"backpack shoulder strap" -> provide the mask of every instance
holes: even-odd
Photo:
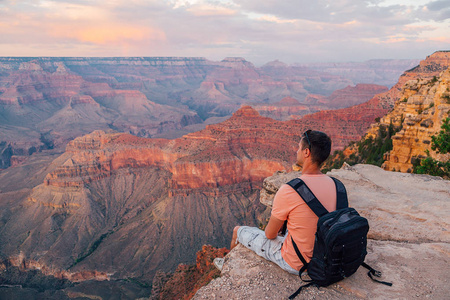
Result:
[[[337,200],[336,209],[348,208],[348,199],[346,189],[342,182],[335,178],[330,176],[333,180],[336,186],[337,196]]]
[[[294,178],[294,179],[288,182],[287,184],[293,188],[300,196],[311,209],[319,218],[329,212],[326,209],[320,202],[317,198],[305,183],[304,181],[299,178]]]

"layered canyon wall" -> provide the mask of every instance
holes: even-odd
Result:
[[[228,120],[216,125],[210,125],[202,131],[173,140],[140,138],[129,134],[109,133],[98,131],[71,141],[63,154],[52,163],[55,167],[46,177],[43,183],[20,195],[16,192],[1,195],[2,211],[0,237],[3,242],[0,251],[8,257],[16,255],[19,248],[27,259],[45,265],[77,272],[87,269],[108,273],[110,279],[132,276],[150,283],[156,270],[171,271],[181,262],[190,262],[201,244],[212,243],[227,244],[232,227],[237,223],[257,224],[264,209],[255,202],[263,178],[276,170],[290,168],[302,129],[292,130],[286,123],[259,116],[257,112],[249,107],[243,107]],[[5,200],[14,195],[19,198],[12,203]]]
[[[365,137],[375,138],[378,134],[380,126],[387,127],[391,125],[402,129],[392,137],[393,149],[385,155],[383,167],[387,170],[392,170],[404,172],[412,172],[415,161],[426,157],[428,151],[431,157],[441,161],[449,160],[449,155],[439,154],[431,149],[431,137],[439,132],[445,118],[449,117],[450,105],[450,51],[440,51],[431,55],[421,62],[419,66],[405,73],[401,81],[401,85],[397,94],[393,110],[388,114],[380,119],[379,123],[373,125]]]
[[[373,155],[376,155],[375,161],[387,169],[404,172],[413,172],[413,164],[420,163],[421,159],[426,157],[429,150],[431,157],[443,161],[448,160],[447,156],[439,154],[431,150],[431,137],[439,132],[444,120],[448,117],[449,105],[448,97],[449,89],[448,77],[449,61],[449,51],[437,51],[424,60],[416,67],[404,72],[397,83],[388,91],[377,95],[368,102],[353,107],[337,110],[343,112],[366,107],[370,110],[378,110],[377,121],[368,127],[363,139],[359,142],[346,147],[342,154],[334,157],[331,165],[344,160],[351,162],[365,162],[369,160],[368,155],[373,159]],[[379,149],[388,149],[389,152],[378,154]],[[329,111],[322,111],[322,115]]]
[[[175,138],[204,128],[206,124],[217,122],[217,118],[229,117],[243,104],[270,106],[285,97],[292,97],[298,100],[303,107],[279,107],[274,116],[280,115],[280,119],[286,119],[289,114],[303,114],[329,108],[330,104],[312,105],[306,100],[316,97],[326,97],[334,91],[356,83],[344,77],[302,67],[271,63],[259,68],[242,58],[227,58],[219,62],[210,61],[203,58],[186,58],[180,57],[154,58],[31,58],[1,57],[0,65],[0,167],[4,168],[22,163],[30,154],[54,148],[61,152],[69,140],[96,130],[113,130],[130,133],[137,136]],[[261,108],[261,113],[268,109]],[[310,94],[318,94],[311,98]],[[403,70],[398,66],[399,73]]]

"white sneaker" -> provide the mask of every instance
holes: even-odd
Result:
[[[215,258],[213,261],[215,267],[221,271],[222,271],[223,266],[224,262],[224,258]]]

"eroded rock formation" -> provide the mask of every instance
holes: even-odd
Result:
[[[265,208],[257,202],[263,179],[278,170],[289,170],[294,162],[300,136],[312,124],[297,120],[283,122],[260,116],[257,111],[245,105],[229,119],[221,123],[207,126],[204,130],[186,135],[174,140],[142,138],[128,134],[97,131],[69,142],[64,153],[51,163],[42,185],[27,185],[20,193],[12,191],[0,196],[2,208],[0,238],[9,242],[0,244],[0,251],[8,256],[15,255],[18,248],[27,259],[73,272],[93,270],[110,274],[111,280],[127,277],[137,278],[149,284],[156,270],[168,271],[173,269],[181,262],[191,261],[199,244],[211,244],[227,246],[233,226],[240,223],[257,224],[265,220]],[[345,130],[344,123],[336,123],[337,119],[314,124],[314,128],[328,132],[334,141],[341,138],[335,127]],[[346,137],[356,139],[363,131],[355,126],[346,131]],[[16,167],[16,173],[25,166]],[[340,122],[352,122],[341,118]],[[18,174],[10,171],[17,178]]]
[[[26,192],[26,188],[13,202],[7,200],[13,193],[1,195],[2,215],[1,239],[9,242],[1,244],[1,252],[13,256],[19,247],[27,259],[75,272],[82,270],[96,270],[110,274],[111,279],[134,277],[149,283],[156,270],[171,271],[181,262],[190,262],[200,244],[227,244],[232,227],[239,222],[258,223],[264,210],[256,201],[262,180],[276,170],[290,169],[301,131],[291,129],[289,124],[262,117],[250,107],[243,107],[228,120],[216,125],[211,125],[202,131],[174,140],[140,138],[129,134],[107,133],[100,131],[75,139],[68,144],[66,152],[54,161],[43,183]]]
[[[168,274],[161,272],[157,272],[152,284],[152,295],[149,299],[153,300],[162,299],[162,300],[179,299],[183,299],[187,300],[192,298],[199,289],[204,286],[212,280],[220,275],[220,271],[214,266],[213,261],[215,257],[223,257],[230,251],[225,248],[218,249],[208,245],[203,245],[201,250],[197,251],[196,264],[194,265],[186,265],[182,264],[178,266],[174,273]]]
[[[421,79],[411,80],[406,83],[403,89],[401,99],[397,102],[393,111],[381,119],[380,124],[394,124],[403,128],[392,137],[393,149],[385,155],[385,162],[382,166],[387,170],[394,170],[404,172],[412,172],[414,160],[422,159],[426,157],[427,150],[432,158],[442,161],[450,159],[450,155],[439,154],[431,149],[431,136],[438,134],[445,118],[449,117],[450,107],[450,69],[447,69],[438,76],[428,79]]]
[[[414,160],[425,158],[428,150],[433,158],[440,160],[447,160],[448,156],[438,154],[431,149],[431,137],[440,131],[443,120],[447,117],[450,110],[450,82],[450,51],[440,51],[431,55],[421,62],[419,66],[406,72],[400,79],[396,86],[388,92],[395,96],[393,99],[395,104],[391,112],[381,118],[379,123],[373,124],[364,138],[377,138],[380,126],[387,127],[391,125],[402,129],[392,137],[393,149],[385,155],[385,162],[382,166],[387,170],[394,170],[404,172],[412,172]]]
[[[5,168],[13,164],[17,165],[33,153],[52,148],[63,149],[68,141],[93,131],[113,129],[138,136],[175,138],[204,128],[204,124],[211,124],[216,118],[229,116],[245,103],[262,103],[269,106],[285,97],[293,97],[304,103],[311,93],[324,97],[336,90],[354,83],[343,77],[301,67],[273,63],[259,68],[242,58],[227,58],[219,62],[210,61],[203,58],[168,57],[164,58],[30,58],[2,57],[0,61],[0,106],[2,131],[0,135],[1,167]],[[299,110],[288,112],[282,107],[282,115]],[[398,72],[404,70],[398,66]]]

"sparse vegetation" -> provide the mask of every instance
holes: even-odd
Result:
[[[444,93],[443,92],[442,97],[446,102],[448,104],[450,104],[450,94],[448,93]],[[448,88],[447,89],[448,91]]]
[[[92,245],[85,254],[79,256],[75,261],[69,268],[69,269],[71,268],[83,260],[94,252],[105,238],[112,234],[112,231],[101,235]]]
[[[438,80],[439,79],[435,76],[433,76],[432,80],[430,82],[431,85],[437,82]]]
[[[49,134],[45,134],[41,133],[40,138],[40,140],[43,145],[40,146],[39,151],[45,150],[48,149],[53,149],[54,147],[54,143],[51,139],[50,135]]]
[[[342,151],[335,151],[331,157],[325,162],[323,170],[326,172],[332,169],[340,168],[345,161],[347,164],[352,165],[359,163],[373,164],[374,165],[381,166],[384,161],[383,157],[386,152],[392,150],[392,136],[402,128],[395,128],[392,123],[388,126],[380,125],[377,137],[375,139],[371,137],[360,141],[355,144],[350,144],[348,147],[352,146],[357,149],[356,153],[352,153],[347,158]]]
[[[152,288],[150,287],[152,286],[147,283],[143,282],[136,278],[130,277],[129,276],[126,280],[129,282],[133,283],[143,288]]]
[[[450,160],[442,162],[435,159],[431,157],[429,151],[426,151],[427,157],[421,160],[417,159],[413,164],[413,172],[417,174],[427,174],[436,176],[440,176],[448,179],[450,176]],[[440,132],[436,135],[432,136],[432,141],[431,148],[437,152],[443,154],[450,153],[450,119],[448,116],[443,122]]]

